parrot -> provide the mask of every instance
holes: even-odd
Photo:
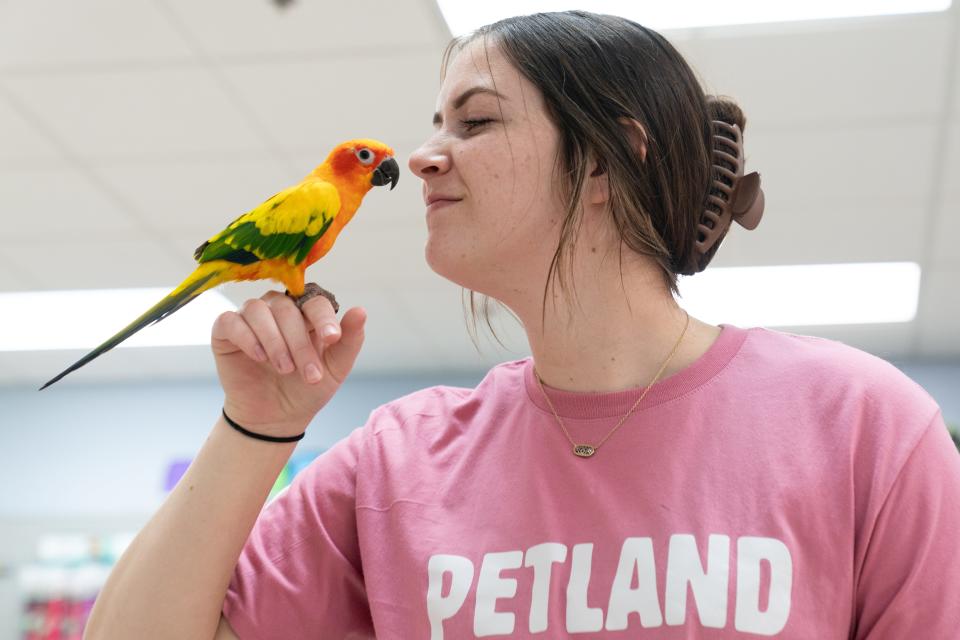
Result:
[[[181,284],[131,323],[43,385],[42,390],[116,346],[140,330],[169,316],[205,291],[225,282],[249,280],[271,279],[286,286],[286,293],[300,305],[317,294],[327,296],[337,311],[338,306],[332,294],[313,283],[305,284],[305,269],[329,252],[342,229],[354,216],[363,198],[372,187],[390,184],[390,191],[398,184],[400,169],[392,149],[381,141],[359,137],[337,145],[323,162],[300,182],[274,195],[255,208],[243,214],[198,247],[193,256],[199,265]]]

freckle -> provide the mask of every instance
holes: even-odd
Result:
[[[494,179],[499,179],[499,174],[495,173],[493,175]]]
[[[615,361],[615,357],[611,357],[611,361]]]
[[[194,485],[190,485],[189,488],[190,491],[193,491],[194,489]]]
[[[591,251],[592,253],[596,253],[596,249],[595,247],[591,247]]]

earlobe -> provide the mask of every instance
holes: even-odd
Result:
[[[641,164],[645,163],[647,152],[647,136],[644,127],[636,120],[631,118],[621,117],[618,122],[623,125],[630,140],[632,146],[639,157]]]

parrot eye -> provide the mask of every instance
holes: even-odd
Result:
[[[374,153],[369,149],[367,148],[363,148],[356,151],[356,156],[361,163],[365,165],[370,165],[373,161],[375,157]]]

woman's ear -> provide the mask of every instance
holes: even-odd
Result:
[[[625,117],[622,117],[617,120],[623,126],[633,148],[639,157],[641,164],[645,163],[647,152],[647,137],[646,132],[642,125],[637,120]]]
[[[599,205],[603,204],[609,200],[609,183],[607,170],[603,160],[591,154],[590,159],[587,187],[587,200],[590,204]],[[640,158],[640,164],[645,163],[647,152],[647,139],[645,130],[639,122],[633,119],[622,117],[617,120],[623,127],[632,147]]]
[[[585,185],[586,195],[588,203],[594,205],[601,205],[609,200],[609,187],[608,174],[604,162],[591,153],[589,161],[589,166],[590,170]]]

